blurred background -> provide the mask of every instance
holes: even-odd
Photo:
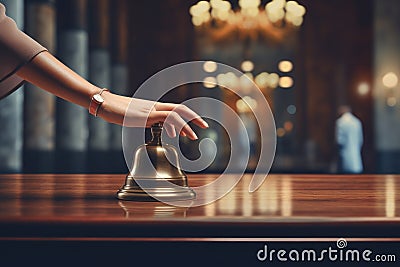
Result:
[[[364,141],[362,155],[365,173],[400,173],[400,97],[398,79],[400,70],[400,0],[337,0],[333,1],[301,0],[297,2],[240,0],[203,2],[180,0],[139,1],[114,0],[0,0],[7,7],[7,14],[17,22],[18,26],[43,45],[67,65],[96,85],[124,95],[132,95],[143,82],[158,71],[178,63],[194,60],[211,61],[203,67],[210,72],[209,80],[201,84],[188,85],[177,88],[164,97],[162,101],[179,102],[198,96],[208,96],[225,101],[243,117],[251,137],[252,156],[247,171],[255,167],[260,139],[249,106],[258,104],[250,95],[244,102],[228,91],[213,85],[213,81],[227,81],[238,90],[246,90],[246,84],[241,77],[231,77],[229,73],[218,77],[212,76],[214,61],[230,65],[243,71],[247,77],[254,80],[268,100],[274,115],[277,131],[277,151],[271,172],[294,173],[336,173],[337,147],[335,140],[335,124],[338,107],[345,104],[350,106],[363,125]],[[30,84],[0,101],[0,172],[125,173],[127,169],[122,153],[121,128],[89,116],[86,110],[61,100]],[[223,170],[229,155],[229,143],[222,126],[211,122],[209,130],[198,130],[200,137],[210,137],[218,144],[217,158],[205,172],[218,172]],[[198,157],[198,142],[190,142],[183,138],[181,142],[184,154],[190,158]]]

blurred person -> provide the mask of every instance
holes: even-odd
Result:
[[[363,143],[363,133],[361,121],[351,113],[351,108],[348,106],[339,106],[338,113],[339,117],[336,121],[336,141],[338,148],[338,173],[361,173],[363,170],[363,166],[361,152],[362,147]]]
[[[148,127],[157,122],[163,122],[168,118],[168,122],[163,125],[169,137],[174,137],[178,134],[188,137],[193,140],[198,138],[189,125],[185,122],[183,118],[191,120],[200,127],[207,128],[207,123],[193,111],[184,105],[158,102],[122,96],[115,94],[104,88],[100,88],[90,83],[66,66],[52,55],[42,46],[30,37],[18,29],[14,21],[6,15],[4,5],[0,4],[0,99],[13,92],[25,81],[29,82],[59,97],[88,109],[90,114],[100,117],[108,122],[122,125],[125,118],[125,126],[132,127],[139,127],[144,125]],[[128,108],[129,104],[132,108]]]

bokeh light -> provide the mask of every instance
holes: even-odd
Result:
[[[369,84],[365,82],[363,82],[359,84],[357,90],[359,95],[365,95],[369,93],[370,89]]]
[[[289,88],[293,86],[293,79],[291,77],[287,76],[282,76],[284,77],[279,78],[279,86],[283,88]]]
[[[203,82],[203,86],[207,88],[211,88],[209,89],[216,87],[217,81],[215,77],[208,77],[204,78]]]
[[[287,112],[292,115],[296,114],[297,109],[295,105],[289,105],[287,108]]]
[[[393,107],[397,105],[397,101],[396,97],[392,97],[394,96],[387,98],[386,102],[389,107]]]
[[[293,64],[292,62],[287,60],[284,60],[279,62],[278,67],[281,72],[290,72],[293,68]]]
[[[388,88],[394,88],[398,83],[398,78],[396,74],[392,72],[388,72],[383,76],[382,81],[383,85]]]
[[[248,60],[244,60],[246,61],[243,61],[241,65],[241,69],[245,72],[250,72],[254,69],[254,65],[252,61]]]
[[[204,72],[205,71],[209,73],[215,72],[217,70],[217,66],[216,62],[212,61],[206,61],[203,65]]]
[[[276,131],[278,137],[283,137],[286,133],[285,129],[281,128],[278,128]]]

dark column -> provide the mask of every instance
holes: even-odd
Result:
[[[55,97],[51,94],[33,85],[28,83],[25,87],[24,116],[24,172],[54,172],[54,152],[55,142],[54,138],[55,128]],[[29,0],[27,3],[26,11],[27,24],[26,29],[27,33],[44,46],[52,53],[55,53],[56,25],[55,21],[56,17],[55,11],[54,0]]]
[[[87,110],[79,106],[72,104],[61,99],[57,99],[56,148],[57,146],[57,171],[62,172],[82,172],[86,171],[86,153],[88,134],[88,121]],[[88,38],[86,21],[87,15],[87,0],[71,0],[67,1],[59,0],[57,4],[59,33],[58,38],[58,56],[64,63],[83,77],[87,79],[88,67]]]
[[[110,89],[114,92],[121,95],[132,95],[133,91],[128,91],[128,77],[127,58],[128,36],[128,32],[127,28],[128,24],[127,17],[128,13],[127,0],[122,0],[120,1],[113,1],[110,7],[111,21],[110,36],[111,54],[112,58],[111,67],[111,85]],[[110,134],[109,143],[110,147],[109,154],[112,158],[109,162],[109,170],[113,172],[126,172],[127,170],[122,151],[122,127],[118,125],[110,125]]]
[[[0,124],[2,128],[0,132],[0,172],[20,172],[22,169],[22,133],[23,123],[22,119],[23,107],[23,89],[21,88],[1,101],[0,102]],[[22,29],[24,24],[23,16],[24,8],[24,0],[3,0],[2,2],[5,6],[7,10],[7,15],[15,20],[19,28]]]
[[[94,84],[102,88],[110,88],[110,57],[108,48],[109,46],[109,0],[89,0],[88,4],[89,24],[89,45],[90,49],[89,54],[89,80]],[[110,124],[101,119],[89,115],[89,129],[88,152],[88,163],[89,171],[94,172],[101,172],[103,173],[107,171],[109,158],[108,157]]]

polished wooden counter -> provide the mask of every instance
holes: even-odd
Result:
[[[157,240],[165,238],[172,240],[219,240],[217,239],[260,240],[268,238],[333,238],[337,237],[360,238],[400,238],[400,219],[399,215],[400,199],[398,194],[400,187],[400,175],[270,175],[261,187],[254,193],[247,192],[250,175],[245,175],[236,187],[227,195],[221,199],[205,206],[189,208],[179,208],[156,202],[140,202],[120,201],[115,198],[115,193],[124,182],[125,176],[121,174],[109,175],[12,174],[0,176],[0,240],[140,240]],[[196,186],[208,183],[219,175],[188,175],[190,186]]]

